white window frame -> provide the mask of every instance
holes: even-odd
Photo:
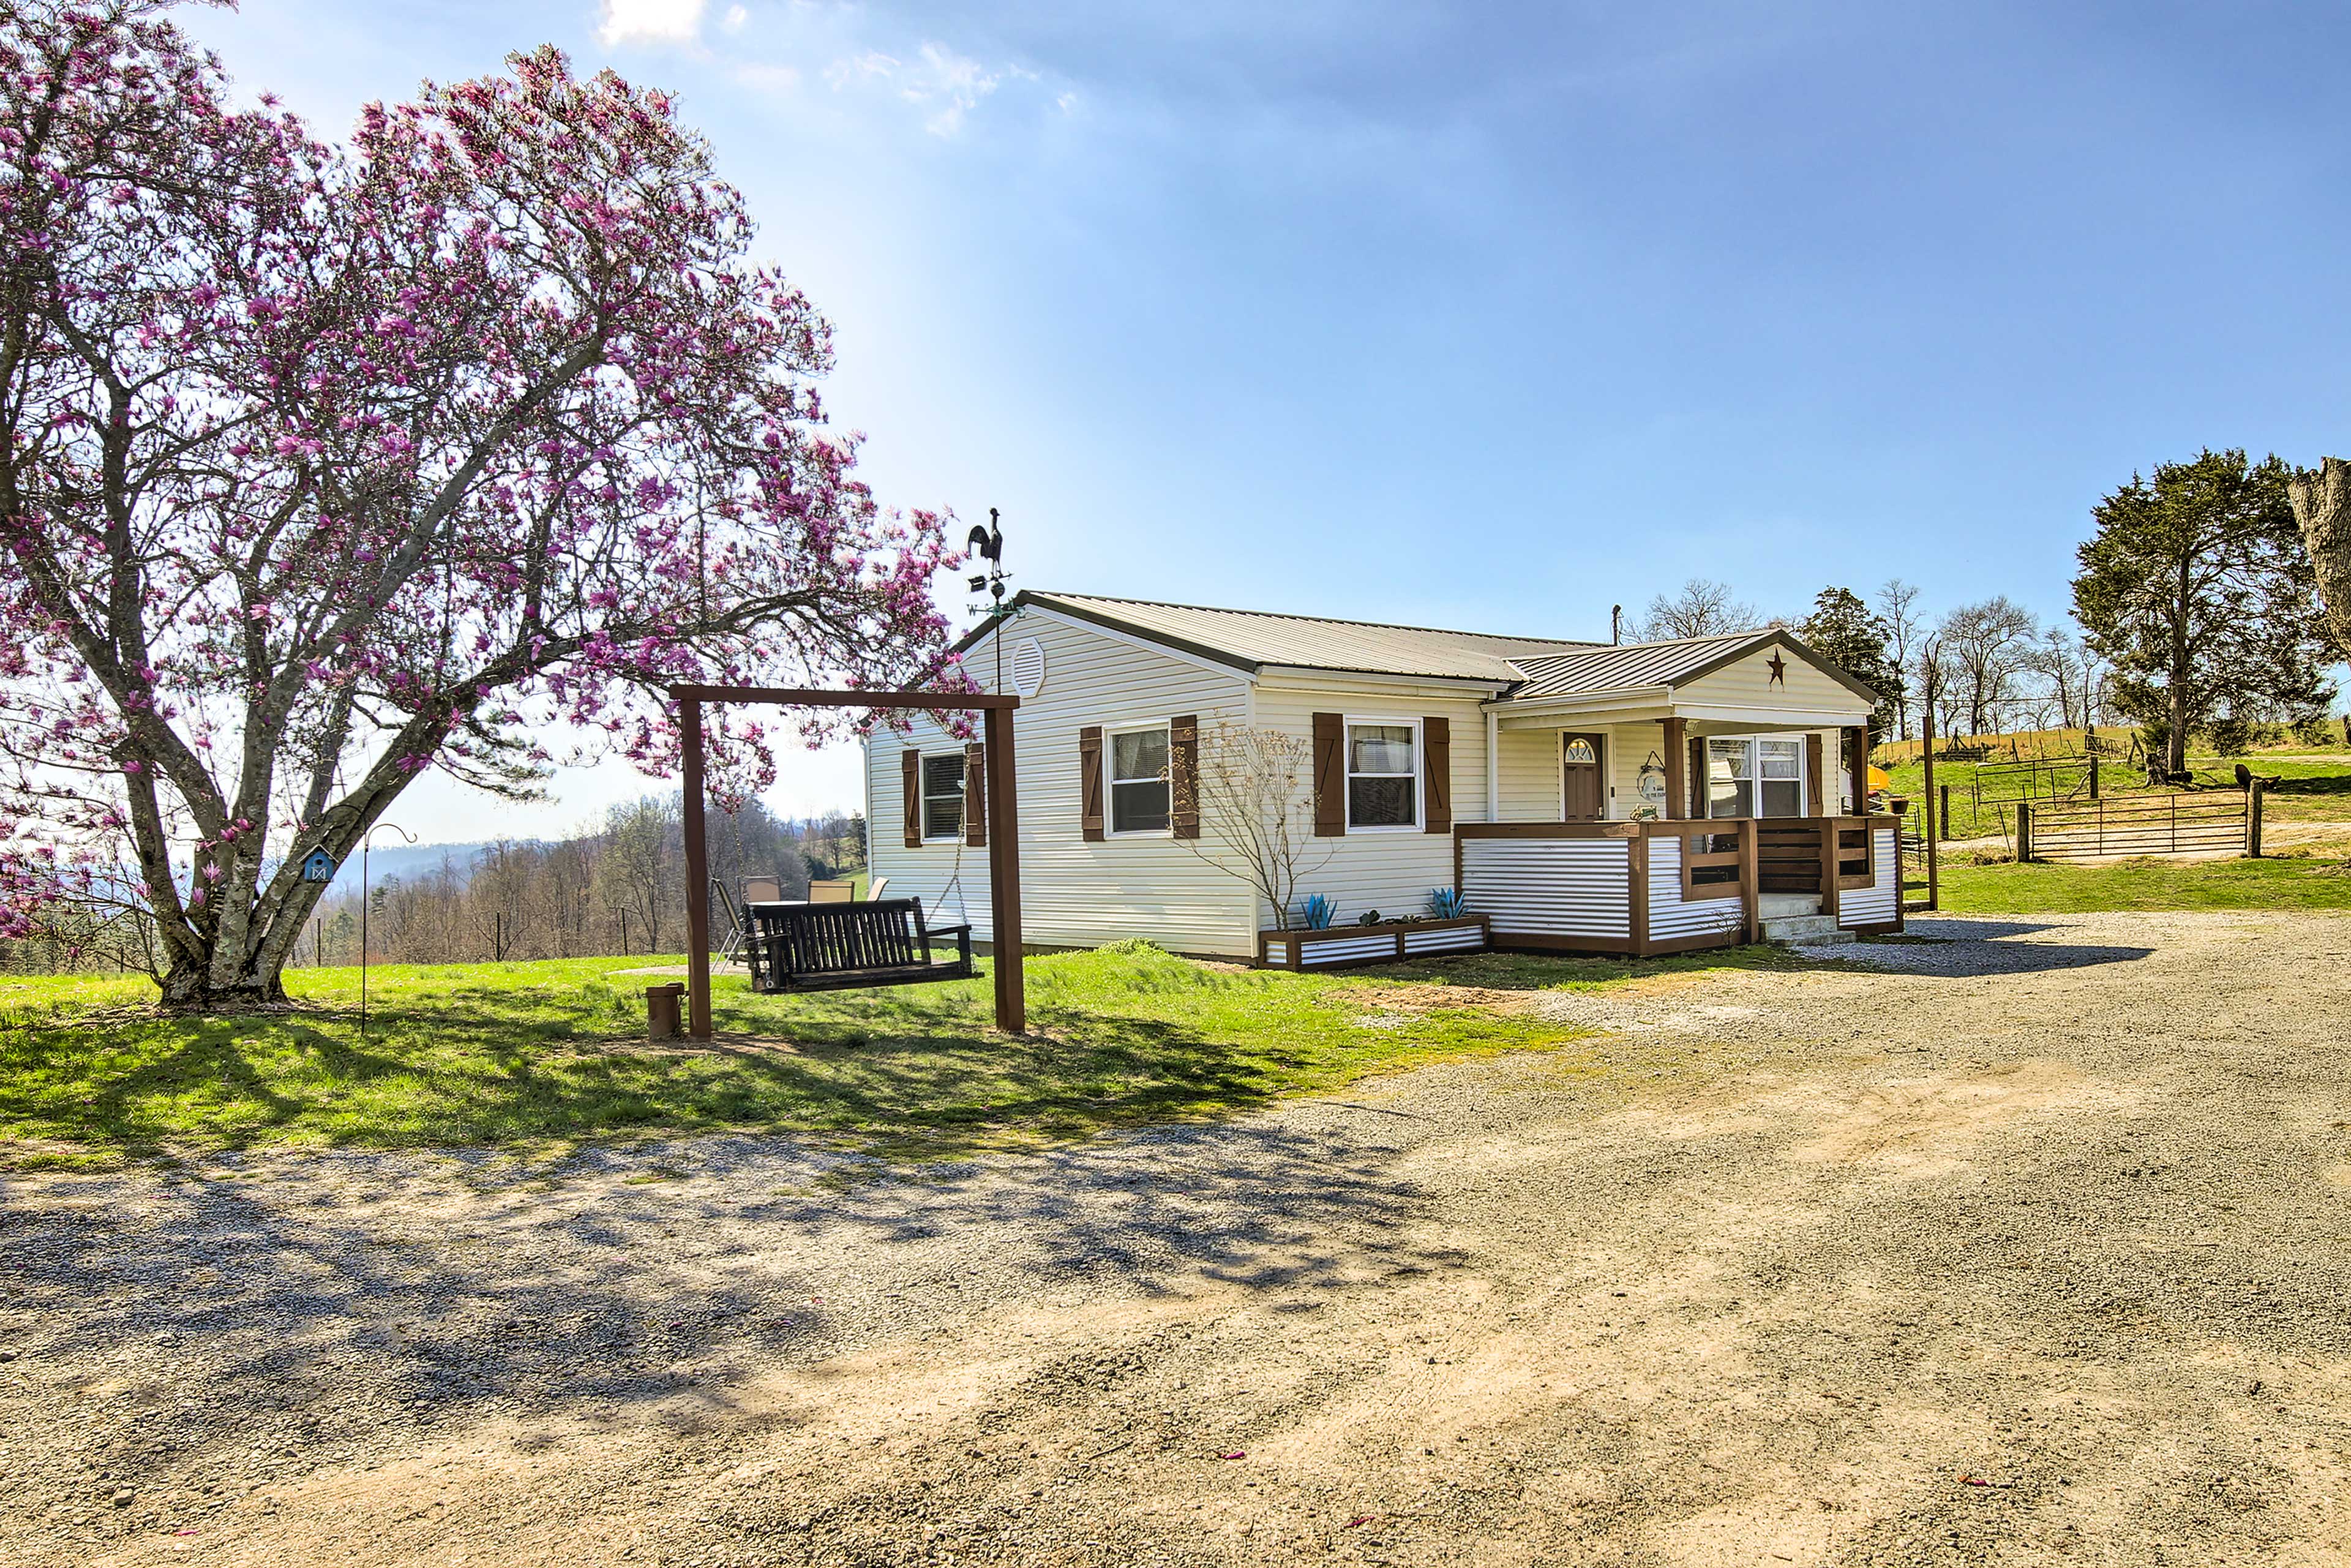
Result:
[[[1103,726],[1102,764],[1103,773],[1102,789],[1103,830],[1105,838],[1137,839],[1173,838],[1174,826],[1172,723],[1166,719]],[[1149,781],[1138,779],[1120,780],[1115,774],[1115,737],[1125,734],[1155,732],[1167,735],[1169,742],[1170,772],[1159,776],[1169,789],[1167,824],[1161,828],[1117,829],[1116,786],[1120,781],[1131,784]]]
[[[1710,764],[1715,743],[1736,742],[1746,747],[1750,770],[1746,782],[1750,786],[1750,800],[1755,813],[1750,820],[1763,821],[1790,820],[1784,817],[1768,817],[1761,815],[1762,788],[1766,781],[1761,770],[1761,743],[1766,741],[1792,742],[1796,747],[1797,766],[1793,779],[1772,779],[1773,784],[1793,783],[1797,798],[1796,819],[1812,815],[1804,759],[1808,731],[1784,731],[1754,734],[1710,736],[1706,737],[1709,778],[1704,782],[1709,790],[1708,800],[1710,810]],[[1709,818],[1701,820],[1719,821],[1743,820],[1735,818]]]
[[[967,751],[960,747],[952,751],[923,751],[919,770],[918,806],[922,819],[922,837],[925,843],[951,843],[959,841],[965,837],[968,803]],[[928,771],[931,759],[939,757],[953,757],[957,764],[959,783],[957,796],[960,805],[956,828],[947,832],[935,832],[932,828],[930,806],[934,798],[928,787]]]
[[[1417,717],[1347,715],[1342,716],[1342,777],[1343,803],[1347,834],[1421,832],[1424,829],[1426,808],[1426,759],[1421,720]],[[1410,823],[1357,826],[1353,820],[1353,781],[1356,777],[1372,778],[1410,777],[1415,813]],[[1359,727],[1405,727],[1411,731],[1412,759],[1408,775],[1388,774],[1357,774],[1353,768],[1353,729]]]

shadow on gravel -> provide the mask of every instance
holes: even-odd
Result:
[[[107,1439],[113,1471],[130,1487],[167,1491],[255,1474],[253,1455],[293,1453],[277,1474],[299,1473],[350,1448],[493,1413],[533,1423],[601,1419],[695,1393],[663,1419],[724,1419],[737,1383],[758,1368],[816,1360],[910,1328],[881,1304],[884,1293],[929,1291],[950,1318],[1039,1286],[1116,1280],[1123,1290],[1158,1291],[1199,1276],[1285,1290],[1459,1261],[1416,1252],[1400,1235],[1416,1190],[1362,1170],[1363,1149],[1270,1126],[1163,1128],[1110,1145],[1065,1149],[1006,1171],[969,1164],[861,1181],[780,1140],[740,1136],[696,1145],[693,1186],[623,1184],[580,1209],[576,1195],[542,1218],[525,1202],[489,1203],[454,1218],[399,1205],[403,1185],[447,1189],[447,1176],[393,1166],[361,1210],[344,1210],[308,1176],[86,1177],[8,1194],[0,1212],[20,1371],[38,1375],[29,1401],[0,1396],[0,1423],[61,1454]],[[563,1174],[597,1179],[631,1166],[607,1150],[584,1155]],[[807,1272],[758,1256],[771,1249],[827,1260]]]
[[[2140,961],[2153,955],[2154,947],[2016,939],[2070,928],[2063,922],[1964,920],[1911,917],[1907,923],[1905,935],[1913,940],[1873,943],[1860,949],[1834,949],[1876,967],[1908,970],[1952,977],[2052,971]]]

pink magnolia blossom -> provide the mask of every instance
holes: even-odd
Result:
[[[143,889],[173,1001],[278,995],[277,971],[320,892],[297,871],[313,847],[342,859],[417,772],[434,767],[496,792],[528,793],[545,779],[549,727],[565,722],[607,735],[650,773],[674,765],[678,728],[664,688],[681,682],[896,686],[956,683],[931,582],[954,559],[941,514],[885,511],[853,473],[858,439],[825,430],[810,380],[831,365],[831,329],[802,294],[750,256],[752,222],[666,98],[605,72],[581,80],[551,47],[509,58],[506,74],[422,89],[413,102],[367,107],[348,146],[329,145],[274,105],[238,109],[216,61],[187,42],[158,0],[15,0],[0,20],[0,340],[24,345],[0,363],[0,492],[19,498],[0,535],[0,936],[106,878]],[[720,714],[708,744],[723,799],[771,780],[773,725]]]

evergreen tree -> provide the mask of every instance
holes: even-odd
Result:
[[[1854,592],[1842,587],[1828,587],[1817,594],[1812,612],[1794,630],[1815,652],[1882,695],[1869,719],[1870,743],[1875,746],[1893,727],[1896,701],[1903,687],[1902,676],[1889,652],[1891,634],[1887,622]]]
[[[2074,581],[2075,613],[2092,647],[2115,665],[2113,701],[2126,715],[2165,733],[2171,771],[2184,771],[2188,734],[2224,717],[2240,722],[2299,722],[2325,710],[2335,694],[2323,671],[2329,650],[2313,570],[2287,496],[2291,469],[2274,455],[2252,465],[2242,450],[2205,451],[2190,462],[2158,465],[2151,480],[2136,475],[2094,509],[2098,531],[2077,552],[2082,570]]]

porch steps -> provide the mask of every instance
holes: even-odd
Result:
[[[1821,900],[1816,894],[1764,894],[1757,900],[1763,940],[1782,946],[1834,945],[1855,941],[1854,935],[1842,929],[1834,916],[1821,913]]]
[[[1765,941],[1782,946],[1840,945],[1857,941],[1856,934],[1840,927],[1834,916],[1822,914],[1788,915],[1761,921],[1761,929]]]

